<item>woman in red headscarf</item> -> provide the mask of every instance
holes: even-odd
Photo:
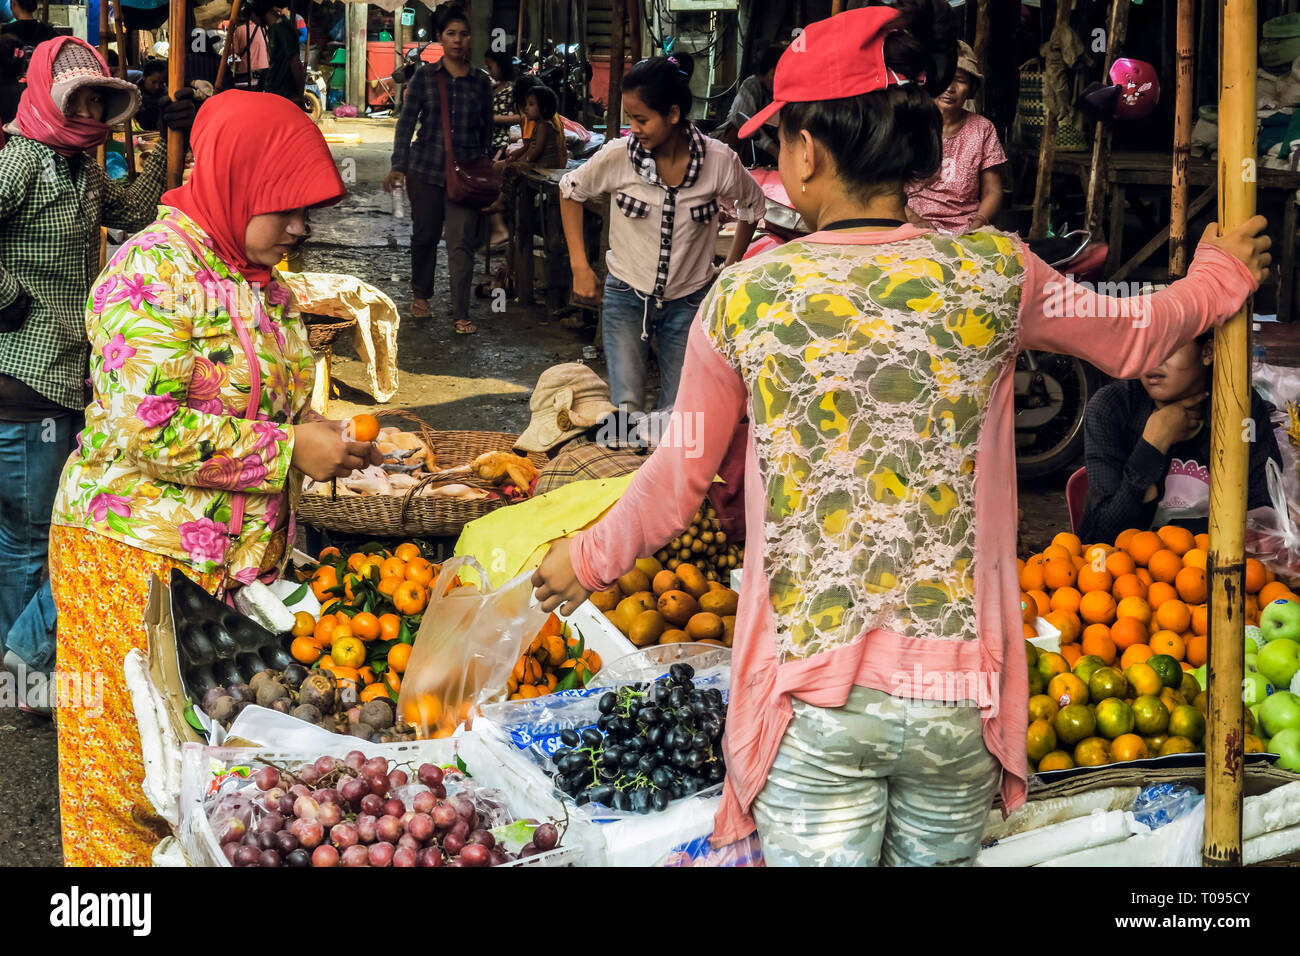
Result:
[[[322,135],[301,110],[284,98],[231,90],[210,99],[199,114],[193,133],[194,168],[189,184],[165,194],[159,218],[122,247],[93,286],[86,317],[94,395],[78,445],[64,470],[52,518],[51,579],[59,613],[58,664],[60,673],[104,675],[103,693],[90,711],[85,701],[61,702],[58,726],[64,857],[68,864],[148,864],[152,848],[167,831],[144,795],[140,744],[122,672],[123,657],[132,647],[146,647],[141,622],[151,574],[166,578],[175,567],[218,595],[281,571],[294,534],[289,497],[304,473],[323,481],[379,461],[374,445],[346,441],[342,422],[323,421],[309,411],[312,360],[303,327],[273,267],[307,235],[308,210],[337,202],[346,192]]]

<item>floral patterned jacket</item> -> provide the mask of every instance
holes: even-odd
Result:
[[[200,228],[180,211],[163,206],[158,219],[123,246],[96,280],[86,309],[93,397],[78,444],[65,467],[52,518],[54,524],[88,529],[142,549],[170,556],[203,573],[225,569],[228,582],[248,583],[282,564],[292,533],[290,493],[298,490],[302,476],[290,472],[294,425],[308,413],[313,370],[312,357],[288,288],[275,278],[261,291],[217,257]]]

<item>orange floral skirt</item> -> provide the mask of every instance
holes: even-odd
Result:
[[[143,792],[144,766],[132,702],[123,677],[123,660],[132,647],[148,651],[143,619],[152,573],[166,583],[175,567],[213,593],[220,583],[220,574],[198,574],[184,564],[83,529],[52,526],[49,555],[51,583],[58,614],[57,670],[61,686],[70,690],[59,702],[57,719],[60,802],[64,863],[69,866],[150,866],[153,847],[171,831]]]

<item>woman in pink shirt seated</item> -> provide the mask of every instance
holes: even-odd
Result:
[[[817,232],[724,270],[692,323],[673,425],[617,504],[590,530],[554,543],[534,577],[542,607],[566,612],[672,538],[698,507],[747,414],[744,492],[748,535],[734,639],[725,751],[727,777],[712,842],[722,846],[758,831],[768,865],[970,864],[998,789],[1009,811],[1023,803],[1026,790],[1027,674],[1017,579],[1013,403],[1014,355],[1027,347],[1080,356],[1117,378],[1135,377],[1184,342],[1230,317],[1268,270],[1262,216],[1220,238],[1208,229],[1185,279],[1133,306],[1076,288],[1008,234],[986,230],[953,237],[906,224],[903,183],[934,173],[941,161],[941,119],[929,93],[946,89],[957,52],[948,0],[906,0],[898,6],[855,9],[811,25],[777,65],[774,108],[780,110],[779,172],[797,211]],[[1089,306],[1083,321],[1043,307],[1062,290]],[[767,118],[761,112],[741,132],[748,136]]]
[[[1001,206],[1003,185],[1001,171],[1007,160],[992,124],[988,119],[965,109],[965,103],[977,93],[983,78],[972,50],[964,42],[959,44],[957,68],[951,83],[935,100],[942,118],[943,156],[939,171],[933,178],[907,184],[908,218],[913,224],[957,234],[982,228],[991,224]]]

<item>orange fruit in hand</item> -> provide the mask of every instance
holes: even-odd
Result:
[[[321,658],[321,647],[309,636],[296,636],[291,644],[290,653],[297,662],[306,665],[311,665]]]
[[[372,415],[366,414],[359,414],[350,418],[350,434],[351,440],[364,443],[373,442],[378,436],[380,429],[379,421]]]
[[[382,615],[378,619],[380,626],[380,636],[382,640],[387,641],[395,640],[399,637],[401,625],[401,618],[397,615],[390,612]]]
[[[1104,663],[1108,665],[1114,662],[1116,655],[1116,646],[1110,635],[1110,629],[1106,624],[1096,623],[1088,626],[1083,632],[1081,644],[1083,655],[1094,655],[1102,659]]]
[[[1133,617],[1119,617],[1110,628],[1110,638],[1118,651],[1122,652],[1134,644],[1146,643],[1148,639],[1148,629],[1145,622]]]
[[[407,562],[422,556],[419,547],[411,542],[402,542],[394,551],[393,556],[398,559]]]
[[[370,641],[380,636],[381,629],[379,620],[372,612],[360,612],[352,618],[351,627],[354,634],[363,641]]]
[[[1207,601],[1207,588],[1205,571],[1201,568],[1184,566],[1178,573],[1173,584],[1181,599],[1188,604],[1195,605]]]
[[[1163,603],[1156,609],[1154,617],[1155,623],[1159,630],[1166,630],[1181,634],[1191,628],[1191,612],[1187,605],[1182,600],[1170,600]]]
[[[1147,594],[1147,602],[1153,610],[1157,610],[1164,603],[1171,600],[1178,600],[1177,590],[1169,583],[1156,581],[1150,584]]]
[[[1173,583],[1178,573],[1183,567],[1181,559],[1173,552],[1167,549],[1161,549],[1153,554],[1150,558],[1147,567],[1156,581],[1161,581],[1169,584]]]
[[[1049,600],[1049,609],[1056,611],[1065,611],[1077,613],[1082,595],[1075,587],[1066,586],[1055,590]]]
[[[1141,531],[1134,535],[1130,540],[1126,549],[1139,566],[1146,567],[1153,555],[1164,548],[1164,543],[1155,532],[1147,531]]]
[[[1079,608],[1079,614],[1083,621],[1093,624],[1099,623],[1108,625],[1116,619],[1116,603],[1107,590],[1089,592],[1083,595]]]
[[[404,643],[397,643],[390,648],[387,658],[387,663],[390,668],[399,674],[404,673],[412,651],[412,645]]]

